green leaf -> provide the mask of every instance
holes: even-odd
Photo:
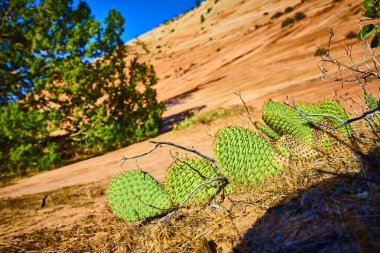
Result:
[[[368,10],[375,6],[375,2],[372,0],[364,0],[363,3],[363,8],[366,10]]]
[[[372,24],[367,24],[369,25],[365,25],[359,32],[358,35],[358,39],[365,39],[367,38],[376,30],[374,25]]]
[[[380,35],[378,32],[375,37],[372,39],[371,44],[371,48],[379,48],[380,46]]]
[[[380,9],[379,11],[380,6],[379,2],[376,0],[364,0],[363,3],[363,7],[364,11],[363,16],[375,19],[378,18],[380,18]]]

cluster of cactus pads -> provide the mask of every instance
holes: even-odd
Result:
[[[256,122],[256,127],[265,137],[249,129],[236,126],[230,126],[220,130],[214,137],[214,144],[215,164],[200,158],[188,158],[176,160],[169,168],[163,186],[145,171],[128,171],[113,178],[110,184],[107,195],[110,206],[117,216],[127,221],[136,221],[166,213],[186,200],[187,204],[205,203],[210,201],[217,193],[227,186],[230,190],[235,186],[248,186],[280,172],[287,167],[290,160],[295,159],[313,160],[325,152],[330,152],[336,145],[336,137],[325,133],[307,121],[299,117],[299,112],[280,103],[270,100],[263,107],[262,118],[265,124]],[[312,114],[328,114],[344,119],[349,119],[345,111],[335,100],[324,100],[318,104],[300,104],[296,106],[303,111]],[[352,129],[348,127],[343,129],[337,134],[343,136],[351,133]],[[208,181],[219,176],[225,177],[226,181]],[[337,124],[336,120],[330,118],[326,123]],[[205,184],[195,191],[193,190],[201,184]],[[317,117],[313,120],[322,120],[322,117]],[[187,198],[192,191],[191,197]]]

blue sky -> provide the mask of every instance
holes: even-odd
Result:
[[[91,7],[92,12],[99,21],[103,20],[107,15],[110,9],[114,8],[121,12],[125,20],[124,26],[125,30],[122,37],[125,42],[129,41],[131,39],[148,31],[162,23],[166,20],[170,19],[188,10],[192,7],[196,5],[196,0],[86,0],[85,2]],[[74,3],[78,3],[80,0],[75,0]]]

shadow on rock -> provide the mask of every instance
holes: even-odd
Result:
[[[193,93],[199,91],[199,86],[188,91],[173,97],[163,102],[167,107],[171,107],[176,105],[183,104],[186,99],[191,97]]]
[[[207,106],[203,105],[202,106],[194,107],[192,108],[176,114],[168,116],[163,118],[162,125],[162,126],[159,131],[159,134],[161,134],[172,130],[173,129],[173,125],[178,123],[186,118],[193,116],[195,112],[197,112],[201,110]]]

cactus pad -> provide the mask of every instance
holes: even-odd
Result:
[[[352,156],[351,147],[350,149],[351,144],[345,135],[340,131],[330,130],[324,127],[317,126],[313,131],[313,143],[315,148],[319,151],[332,157],[347,157]],[[330,120],[325,119],[320,122],[331,127],[334,123]]]
[[[363,94],[363,98],[366,105],[371,109],[373,109],[377,107],[378,106],[378,102],[374,96],[370,93],[368,92],[364,92]]]
[[[344,120],[348,120],[349,118],[346,112],[343,107],[341,107],[337,100],[325,99],[320,102],[321,113],[324,114],[332,115]],[[345,134],[349,134],[352,133],[352,129],[350,125],[346,125],[345,127],[340,128],[341,132]],[[340,125],[341,123],[340,121],[335,119],[329,118],[329,119],[333,124],[334,125]]]
[[[108,201],[114,213],[119,217],[127,221],[136,221],[155,216],[165,212],[165,209],[168,209],[172,207],[169,195],[165,191],[161,186],[149,173],[136,170],[131,170],[123,173],[113,178],[108,189],[107,194]]]
[[[203,159],[195,158],[186,158],[188,159],[179,160],[172,164],[168,171],[165,183],[165,187],[175,203],[180,204],[196,186],[212,178],[218,177],[211,163]],[[209,201],[222,185],[221,182],[216,181],[199,188],[190,198],[187,202],[187,204],[194,203],[200,203]]]
[[[312,128],[310,124],[303,122],[304,120],[295,119],[296,116],[285,107],[286,111],[281,110],[275,111],[277,110],[264,110],[263,108],[263,113],[262,117],[265,123],[272,129],[280,135],[284,135],[288,134],[293,136],[311,145],[312,139]]]
[[[294,160],[311,160],[318,157],[319,153],[309,145],[289,135],[284,135],[277,141],[276,141],[275,145],[274,145],[276,149],[281,155],[288,156]]]
[[[281,136],[268,126],[267,125],[260,122],[255,122],[255,125],[259,131],[267,136],[272,139],[275,140],[279,139]]]
[[[300,119],[297,111],[277,102],[271,100],[264,104],[262,118],[268,126],[280,135],[290,135],[310,145],[313,145],[313,130],[314,126],[305,119]],[[309,103],[305,104],[300,103],[296,106],[304,112],[310,114],[325,114],[335,116],[346,121],[349,118],[347,114],[337,101],[329,99],[325,99],[318,104],[313,104]],[[351,126],[347,125],[346,127],[341,128],[341,132],[345,134],[350,134],[352,130]],[[314,121],[320,121],[325,118],[321,116],[310,116],[310,119]],[[335,125],[340,124],[340,121],[336,120],[330,118],[330,121],[334,123]]]
[[[264,139],[253,131],[241,127],[231,126],[223,129],[218,132],[214,139],[214,151],[216,160],[224,175],[233,182],[240,185],[246,185],[262,179],[266,176],[273,175],[282,169],[282,168],[275,166],[272,162],[275,156],[275,152],[271,145]]]

